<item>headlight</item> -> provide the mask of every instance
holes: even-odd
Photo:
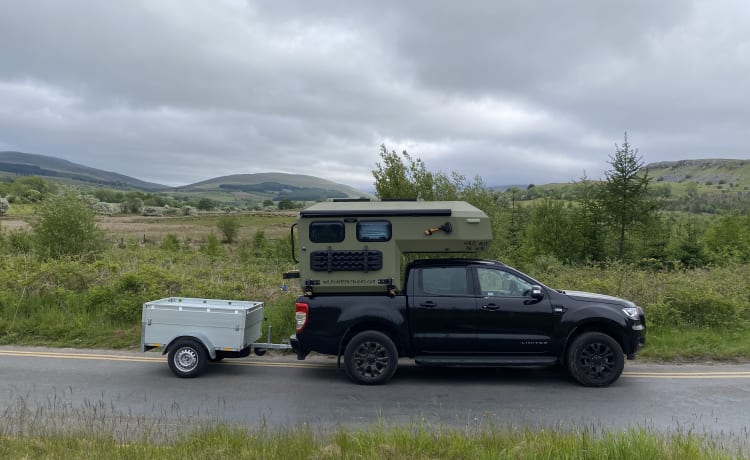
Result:
[[[622,309],[626,316],[634,320],[639,320],[640,318],[640,312],[638,307],[627,307]]]

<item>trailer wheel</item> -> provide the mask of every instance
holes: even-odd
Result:
[[[180,339],[170,349],[168,357],[168,363],[171,370],[177,377],[184,378],[192,378],[201,374],[205,368],[207,361],[207,352],[204,346],[194,339]]]
[[[624,368],[624,354],[618,342],[608,335],[600,332],[588,332],[580,335],[571,344],[567,352],[567,365],[570,375],[581,384],[588,387],[605,387],[616,381],[620,376]]]
[[[387,335],[377,331],[364,331],[354,336],[346,346],[344,357],[345,370],[350,379],[358,384],[371,385],[385,384],[392,377],[396,370],[398,363],[398,352],[393,342]]]

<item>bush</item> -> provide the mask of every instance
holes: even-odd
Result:
[[[744,305],[735,298],[717,293],[711,290],[691,288],[678,288],[670,292],[665,298],[663,304],[657,306],[657,311],[653,319],[655,324],[663,323],[665,324],[704,327],[737,327],[743,324]]]
[[[212,232],[208,235],[206,244],[201,249],[205,254],[211,257],[215,257],[221,255],[223,251],[219,244],[218,239],[215,234]]]
[[[223,235],[224,237],[224,242],[229,243],[233,243],[237,237],[240,226],[240,222],[236,219],[232,217],[228,216],[221,216],[217,222],[217,226]]]
[[[7,233],[6,244],[10,252],[16,254],[24,254],[31,253],[33,249],[33,242],[32,235],[25,231],[19,230]]]
[[[38,210],[39,220],[32,225],[35,250],[44,258],[59,258],[65,256],[78,256],[101,252],[104,247],[104,233],[96,224],[94,212],[78,195],[68,193],[63,196],[53,196],[46,200]]]
[[[7,198],[0,198],[0,216],[7,214],[10,208],[10,204]]]
[[[180,249],[180,242],[178,238],[175,234],[167,234],[162,242],[160,247],[165,250],[172,251],[176,251]]]

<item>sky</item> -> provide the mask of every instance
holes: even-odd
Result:
[[[0,149],[47,155],[173,187],[224,175],[278,172],[314,175],[370,192],[381,146],[422,159],[429,171],[478,176],[489,186],[539,184],[601,178],[625,132],[645,163],[685,159],[716,158],[750,159],[747,137],[750,125],[750,2],[742,0],[516,1],[381,0],[376,2],[324,1],[154,0],[5,0],[0,3]]]

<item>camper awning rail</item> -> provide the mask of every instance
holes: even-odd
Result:
[[[300,218],[345,217],[389,217],[393,216],[406,217],[445,216],[452,216],[452,209],[389,209],[387,210],[304,210],[300,211]]]

